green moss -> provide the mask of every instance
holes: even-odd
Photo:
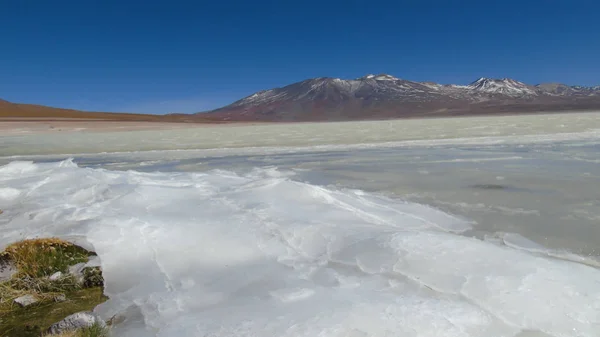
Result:
[[[101,287],[104,285],[104,281],[101,269],[98,267],[87,267],[83,269],[83,276],[84,280],[83,285],[85,287]]]
[[[108,298],[104,296],[102,287],[95,287],[74,291],[66,294],[67,301],[61,302],[53,302],[49,301],[23,308],[14,305],[11,310],[3,313],[0,317],[0,336],[23,337],[38,337],[44,332],[53,324],[63,319],[67,316],[77,312],[93,310],[96,306],[106,301]],[[96,336],[91,334],[88,336]]]
[[[88,257],[95,254],[69,242],[54,238],[26,240],[9,245],[0,255],[0,259],[5,263],[10,263],[15,265],[18,271],[10,280],[0,283],[0,336],[24,337],[33,336],[39,337],[53,324],[76,312],[93,310],[98,304],[105,302],[108,298],[103,295],[103,279],[101,269],[97,267],[89,267],[84,269],[84,283],[80,284],[75,276],[68,274],[69,266],[88,261]],[[38,299],[38,303],[23,308],[14,303],[14,299],[24,295],[33,295]],[[106,336],[106,334],[94,327],[78,331],[78,336]],[[64,276],[51,280],[47,277],[57,272],[62,272]]]
[[[97,324],[94,324],[94,325],[88,328],[82,329],[78,331],[77,337],[107,337],[109,334],[109,330],[107,327],[103,327]]]

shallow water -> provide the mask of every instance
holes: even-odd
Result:
[[[600,336],[600,138],[595,130],[600,114],[547,117],[566,125],[565,133],[545,118],[533,123],[528,117],[493,119],[484,138],[476,131],[452,131],[456,137],[434,140],[443,126],[436,120],[422,123],[429,134],[422,134],[420,140],[407,141],[398,136],[385,145],[347,142],[362,123],[336,123],[340,139],[312,146],[306,141],[295,147],[260,147],[262,139],[238,149],[138,152],[94,154],[96,148],[83,149],[90,154],[27,156],[13,157],[14,146],[0,160],[0,172],[0,208],[7,212],[0,218],[1,246],[23,237],[58,235],[92,245],[101,259],[111,300],[97,309],[103,315],[125,314],[126,320],[115,328],[120,336]],[[361,137],[374,140],[377,129],[390,122],[370,122],[373,127]],[[272,127],[275,133],[291,126],[309,135],[311,124]],[[141,132],[124,135],[129,150],[135,149],[131,141],[147,135]],[[462,119],[472,130],[482,119]],[[64,153],[67,148],[56,145],[50,153]],[[274,134],[270,137],[284,139],[289,133]],[[524,134],[512,131],[517,124]],[[41,141],[33,136],[29,143]]]

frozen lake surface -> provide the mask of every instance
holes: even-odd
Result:
[[[0,208],[6,212],[0,217],[0,247],[24,237],[56,235],[90,245],[100,256],[110,300],[97,309],[105,318],[121,313],[126,319],[115,328],[120,336],[600,336],[600,113],[562,115],[311,124],[199,127],[181,130],[0,136]]]

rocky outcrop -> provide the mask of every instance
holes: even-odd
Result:
[[[99,316],[92,312],[80,312],[68,316],[64,319],[52,325],[47,331],[51,334],[58,334],[70,331],[88,328],[97,325],[105,329],[106,324]]]

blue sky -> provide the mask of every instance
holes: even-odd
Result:
[[[501,1],[379,1],[334,0],[274,1],[176,1],[80,0],[76,1],[0,0],[0,98],[5,100],[98,111],[121,111],[155,113],[178,112],[195,112],[219,107],[256,91],[284,85],[308,78],[324,76],[354,78],[370,73],[387,73],[410,80],[465,84],[481,77],[509,77],[529,83],[552,82],[586,85],[600,85],[600,3],[596,1],[511,0]]]

